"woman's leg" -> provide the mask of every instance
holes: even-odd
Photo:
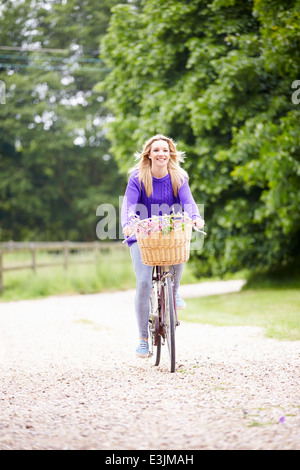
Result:
[[[182,264],[174,265],[173,266],[175,274],[174,285],[175,288],[175,292],[178,291],[178,290],[180,283],[183,272],[184,264],[183,262]]]
[[[130,251],[133,264],[136,276],[137,285],[136,283],[135,308],[136,316],[138,325],[139,335],[140,338],[148,338],[148,325],[149,315],[150,297],[152,285],[152,266],[145,265],[142,263],[140,250],[137,241],[130,246]]]
[[[184,265],[184,263],[176,265],[173,266],[175,274],[174,286],[175,292],[175,297],[176,305],[177,309],[183,309],[187,306],[186,305],[183,299],[180,297],[179,292],[179,287],[183,271]]]

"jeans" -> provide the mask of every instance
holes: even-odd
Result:
[[[148,338],[148,325],[150,305],[150,296],[152,285],[152,275],[153,267],[142,263],[140,250],[137,241],[130,246],[130,251],[136,277],[135,311],[138,325],[139,335],[140,338]],[[174,265],[173,267],[175,274],[174,286],[176,291],[179,287],[179,286],[183,271],[184,263],[182,264]]]

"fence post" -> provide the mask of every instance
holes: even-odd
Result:
[[[31,247],[30,247],[32,255],[32,266],[33,272],[36,272],[36,249],[34,244],[31,244]]]
[[[65,241],[64,244],[64,266],[66,271],[68,268],[68,258],[69,250],[69,246],[67,241]]]
[[[94,248],[95,262],[97,263],[99,256],[99,246],[98,242],[95,242],[94,244]]]

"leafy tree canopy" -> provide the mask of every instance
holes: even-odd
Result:
[[[5,85],[5,104],[0,104],[0,240],[23,240],[27,239],[48,240],[94,240],[96,236],[96,207],[103,203],[118,204],[119,188],[125,186],[125,178],[121,175],[110,153],[103,125],[108,117],[103,105],[104,95],[94,90],[95,83],[105,77],[108,69],[99,58],[99,43],[107,28],[110,16],[110,9],[117,1],[74,0],[46,2],[5,0],[1,5],[0,16],[1,25],[0,38],[0,78]]]
[[[191,185],[196,202],[205,204],[206,227],[208,234],[197,267],[200,274],[220,274],[245,268],[260,270],[273,270],[294,262],[299,255],[300,225],[300,202],[299,127],[300,107],[292,99],[294,81],[300,78],[300,1],[258,0],[191,0],[187,1],[165,0],[144,0],[114,7],[108,31],[101,43],[101,56],[111,71],[97,87],[107,93],[106,105],[115,117],[108,127],[111,150],[124,173],[132,164],[134,151],[149,137],[158,132],[172,137],[187,156],[185,167],[190,175]]]

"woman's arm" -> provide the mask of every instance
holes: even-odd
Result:
[[[187,178],[184,183],[181,187],[178,192],[179,199],[184,211],[185,212],[193,219],[195,224],[199,229],[203,228],[204,224],[204,221],[199,212],[199,210],[197,204],[196,204],[191,192]]]
[[[123,232],[125,236],[128,236],[131,234],[126,232],[131,232],[128,226],[129,226],[130,218],[135,215],[135,209],[140,197],[141,191],[138,178],[135,174],[132,174],[129,179],[128,183],[123,200],[121,211],[121,224],[123,228]]]

